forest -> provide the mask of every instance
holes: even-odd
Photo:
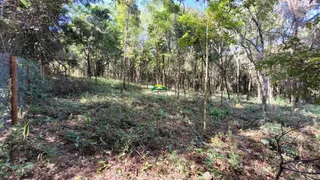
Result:
[[[173,179],[177,180],[198,179],[210,180],[215,179],[263,180],[270,179],[320,179],[320,0],[54,0],[0,0],[0,179],[72,179],[76,180],[97,179]]]

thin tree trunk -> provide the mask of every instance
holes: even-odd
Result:
[[[127,14],[125,26],[125,30],[124,45],[123,52],[124,56],[123,54],[123,59],[121,63],[121,70],[122,68],[121,73],[122,71],[123,84],[121,90],[121,92],[122,94],[124,89],[125,91],[126,87],[126,76],[125,78],[126,74],[126,55],[127,41],[128,31],[129,15],[129,8],[128,6],[127,13]]]
[[[136,83],[139,83],[140,81],[140,85],[142,81],[141,80],[141,58],[139,58],[139,68],[137,68],[136,73]]]
[[[202,92],[203,92],[204,88],[203,87],[203,76],[204,72],[203,74],[204,70],[204,63],[202,60],[201,65],[201,71],[199,76],[201,77],[199,77],[200,81],[199,87]]]
[[[260,101],[261,98],[261,85],[259,77],[260,79],[260,73],[259,72],[255,73],[257,74],[256,80],[257,90],[257,96]]]
[[[291,104],[292,102],[292,83],[290,78],[288,82],[289,83],[288,90],[288,103]]]
[[[162,80],[162,83],[165,87],[166,85],[166,78],[165,65],[165,57],[166,56],[162,55],[163,70]]]
[[[222,77],[221,79],[221,84],[220,88],[221,94],[220,99],[221,101],[220,102],[221,104],[219,105],[223,106],[223,101],[224,87],[224,81]]]
[[[239,54],[238,52],[236,60],[237,68],[237,81],[236,79],[237,83],[236,83],[237,85],[237,100],[239,103],[240,99],[240,65],[241,67],[240,62]]]
[[[91,53],[90,47],[86,55],[87,63],[87,77],[91,78],[92,74],[92,66],[90,56],[90,51]],[[60,65],[59,66],[60,68]]]
[[[277,88],[277,98],[281,98],[281,88],[280,83],[277,83],[276,90]]]
[[[267,101],[269,94],[269,89],[268,91],[269,84],[269,80],[267,76],[263,73],[261,73],[262,85],[262,103],[264,107],[264,111],[267,111],[267,106],[268,108]]]
[[[182,81],[183,85],[184,96],[186,96],[186,83],[185,74],[183,77],[183,83]]]
[[[273,89],[272,84],[270,78],[268,78],[268,104],[271,105],[271,101],[273,97]]]
[[[181,66],[180,62],[181,64],[180,59],[180,51],[178,51],[178,69],[177,82],[176,81],[177,85],[177,95],[179,99],[180,91],[180,76]]]
[[[208,61],[209,57],[209,47],[208,43],[209,25],[208,19],[207,18],[206,33],[206,60],[205,58],[206,64],[205,79],[204,92],[203,109],[203,130],[206,131],[207,127],[206,123],[207,107],[207,102],[208,94],[207,90],[208,76],[209,60]]]
[[[248,80],[247,95],[247,101],[249,101],[251,96],[251,87],[252,79],[252,75],[250,63],[249,61],[249,69]]]
[[[196,90],[196,83],[198,78],[197,73],[197,58],[195,58],[194,70],[193,77],[194,75],[193,82],[193,89]]]
[[[224,72],[224,80],[227,93],[228,99],[228,100],[232,99],[230,97],[230,93],[228,85],[226,76],[226,72]]]

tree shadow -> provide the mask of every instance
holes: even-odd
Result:
[[[257,132],[264,123],[286,122],[288,126],[293,125],[296,119],[302,119],[306,122],[313,122],[314,118],[305,115],[285,111],[280,108],[269,114],[267,120],[263,119],[259,104],[249,105],[245,103],[239,105],[219,107],[219,101],[211,103],[208,109],[208,127],[206,133],[202,129],[202,101],[198,98],[182,97],[178,100],[173,96],[149,94],[138,94],[142,90],[133,84],[129,92],[121,95],[117,90],[113,90],[113,84],[102,85],[99,81],[94,94],[89,92],[70,96],[66,96],[44,99],[31,107],[27,116],[30,121],[30,136],[24,140],[18,131],[12,134],[12,138],[6,142],[11,145],[6,149],[11,151],[10,157],[11,165],[17,165],[29,162],[38,165],[29,176],[35,178],[70,178],[78,176],[95,176],[98,172],[104,174],[106,178],[111,174],[116,174],[120,167],[125,167],[122,178],[142,177],[142,173],[158,173],[164,176],[164,172],[168,173],[168,168],[175,172],[177,164],[182,163],[180,159],[186,159],[185,167],[196,164],[194,169],[183,167],[187,169],[176,174],[191,174],[190,177],[199,178],[199,170],[203,173],[207,171],[213,172],[217,176],[240,179],[251,178],[259,179],[272,178],[272,173],[268,174],[253,168],[265,159],[262,145],[260,141],[254,141],[242,134],[242,131]],[[223,146],[203,146],[202,142],[211,145],[213,140],[221,142]],[[20,164],[21,156],[16,154],[32,153]],[[23,140],[25,149],[13,148],[20,145]],[[231,163],[233,160],[246,165],[239,166]],[[39,166],[39,154],[41,154],[40,161],[46,165],[45,167]],[[224,154],[224,158],[215,158],[220,154]],[[230,152],[230,147],[234,145],[234,149]],[[274,158],[270,157],[272,165]],[[235,140],[229,140],[231,136]],[[237,159],[238,153],[241,158]],[[128,177],[123,175],[129,173]]]

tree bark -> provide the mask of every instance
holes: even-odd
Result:
[[[223,101],[224,87],[224,81],[222,77],[221,80],[221,84],[220,89],[221,93],[220,100],[220,106],[223,106]]]
[[[260,101],[261,97],[261,87],[260,78],[259,80],[260,76],[259,72],[257,72],[256,82],[257,90],[257,97]]]
[[[163,69],[162,82],[165,87],[166,85],[166,77],[165,64],[165,57],[163,53],[162,57],[162,61],[163,65],[162,64]]]
[[[252,77],[252,73],[250,63],[249,61],[249,67],[248,80],[247,95],[247,101],[249,101],[251,96],[251,89]]]
[[[193,89],[196,90],[196,83],[198,78],[197,73],[197,58],[195,58],[194,69],[194,71],[193,76],[194,74],[193,83]]]
[[[87,77],[91,78],[92,76],[92,66],[90,56],[90,50],[87,55]]]
[[[240,101],[240,62],[239,53],[238,53],[236,58],[237,70],[237,78],[236,76],[237,80],[236,79],[237,83],[236,81],[237,86],[237,100]]]
[[[232,99],[230,97],[230,92],[227,80],[226,73],[225,71],[224,74],[224,80],[227,93],[228,99],[228,100]]]
[[[10,70],[11,88],[11,124],[14,125],[18,122],[18,95],[17,78],[17,57],[13,56],[11,56],[10,59]]]
[[[127,14],[125,26],[125,33],[124,42],[123,55],[124,53],[123,58],[123,60],[121,62],[121,72],[123,80],[122,89],[121,87],[121,92],[122,94],[124,89],[125,91],[126,87],[126,76],[125,78],[126,71],[125,73],[126,69],[126,55],[127,41],[128,31],[129,15],[129,7],[126,8],[128,8],[127,10]]]
[[[209,47],[208,43],[209,25],[208,19],[207,18],[206,31],[206,56],[205,60],[206,64],[205,77],[204,92],[203,109],[203,130],[206,131],[207,127],[206,121],[207,109],[207,102],[208,94],[207,90],[208,76],[209,60]]]
[[[269,80],[267,76],[263,73],[261,73],[262,85],[262,103],[264,107],[264,111],[267,111],[268,107],[267,109],[268,105],[267,104],[267,100],[269,97],[269,88],[268,90],[269,84]]]
[[[178,73],[176,82],[177,86],[177,96],[179,99],[180,93],[180,78],[181,64],[180,65],[181,61],[180,63],[181,59],[180,56],[180,52],[178,49]]]

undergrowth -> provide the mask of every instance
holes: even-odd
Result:
[[[319,131],[314,123],[319,121],[318,106],[307,105],[303,109],[296,111],[280,106],[273,112],[268,114],[268,119],[264,122],[260,104],[240,103],[234,107],[220,107],[219,99],[213,101],[208,110],[208,132],[202,132],[202,118],[201,102],[198,95],[177,97],[168,93],[154,94],[144,87],[136,85],[129,85],[122,95],[120,91],[121,81],[99,79],[97,85],[90,80],[70,79],[62,82],[53,80],[52,87],[47,96],[28,107],[28,113],[24,116],[30,127],[30,131],[27,137],[23,136],[23,123],[13,128],[0,149],[0,177],[9,178],[31,178],[36,179],[55,175],[59,177],[66,173],[73,173],[73,177],[88,177],[86,173],[80,171],[81,167],[86,166],[93,170],[89,172],[91,178],[100,176],[107,177],[108,173],[118,172],[124,179],[137,177],[142,178],[160,176],[164,179],[176,178],[181,179],[185,178],[200,179],[208,174],[217,179],[232,179],[236,178],[245,179],[259,179],[274,178],[279,164],[276,151],[277,145],[274,138],[281,130],[281,125],[288,129],[292,128],[296,123],[298,118],[304,124],[310,123],[305,130],[293,131],[282,139],[281,144],[288,159],[297,157],[316,156],[320,146]],[[299,176],[287,173],[283,176],[299,178]],[[73,172],[69,172],[69,165]],[[88,165],[83,165],[84,160]]]

